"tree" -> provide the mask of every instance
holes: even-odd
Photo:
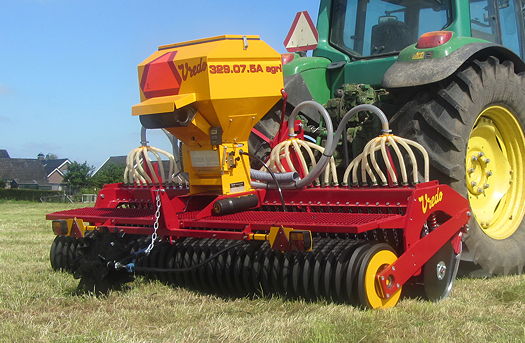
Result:
[[[81,164],[75,161],[69,165],[68,169],[65,173],[64,177],[64,181],[69,185],[71,191],[77,191],[81,188],[90,186],[90,175],[93,170],[93,167],[89,165],[85,162]]]
[[[54,160],[58,159],[58,156],[56,154],[52,153],[47,153],[45,156],[45,160]]]
[[[120,166],[113,164],[108,164],[98,171],[92,179],[92,185],[98,188],[102,188],[104,184],[123,182],[123,177],[125,166]]]

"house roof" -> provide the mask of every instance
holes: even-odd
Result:
[[[121,166],[126,166],[126,162],[127,156],[111,156],[99,167],[95,170],[92,176],[94,176],[101,170],[110,165]],[[163,166],[166,172],[167,173],[169,169],[169,161],[167,160],[162,160]],[[157,160],[151,160],[154,164]]]
[[[46,174],[49,177],[55,170],[61,168],[64,164],[68,163],[72,163],[67,158],[65,159],[64,159],[42,160],[41,162],[44,166]],[[59,169],[60,174],[62,174],[62,171],[61,173]]]
[[[121,166],[125,166],[126,162],[127,156],[110,156],[103,164],[96,169],[92,175],[95,176],[100,170],[109,165]]]
[[[0,158],[10,158],[9,154],[8,154],[7,150],[3,149],[0,149]]]
[[[0,179],[7,180],[14,180],[19,184],[40,184],[38,185],[48,184],[44,166],[39,160],[33,159],[5,158],[0,158]]]

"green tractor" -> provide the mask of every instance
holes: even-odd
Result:
[[[395,134],[417,141],[428,150],[431,160],[431,178],[451,185],[469,199],[473,215],[469,230],[465,237],[467,258],[479,265],[487,272],[493,274],[521,273],[525,262],[525,183],[525,64],[522,59],[525,51],[524,2],[515,0],[321,0],[317,25],[319,40],[311,58],[300,52],[283,57],[289,107],[311,98],[325,105],[335,119],[348,108],[361,103],[374,103],[386,111]],[[338,155],[347,162],[362,148],[361,144],[375,135],[373,121],[360,117],[349,130],[348,138]],[[251,146],[260,153],[264,146],[260,132],[270,137],[275,134],[279,113],[270,113],[257,126],[258,136],[252,135]],[[307,133],[315,139],[322,140],[322,123],[315,113],[305,113]]]

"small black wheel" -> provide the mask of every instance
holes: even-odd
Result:
[[[59,243],[61,236],[56,236],[52,243],[50,250],[50,260],[51,266],[54,271],[58,271],[60,268],[59,264],[58,263],[57,246]]]
[[[423,267],[423,284],[425,296],[429,301],[438,301],[448,296],[450,292],[457,273],[460,259],[460,256],[456,254],[450,241],[446,243]]]

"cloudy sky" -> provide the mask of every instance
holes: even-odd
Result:
[[[12,158],[35,158],[38,153],[53,153],[61,157],[97,166],[111,155],[125,155],[139,143],[140,122],[130,114],[131,106],[139,102],[136,66],[160,45],[224,34],[258,34],[279,52],[284,52],[283,41],[297,11],[307,10],[316,21],[318,1],[311,0],[223,1],[196,1],[80,0],[0,0],[0,149],[7,149]],[[149,134],[152,144],[166,149],[169,145],[161,132]]]

